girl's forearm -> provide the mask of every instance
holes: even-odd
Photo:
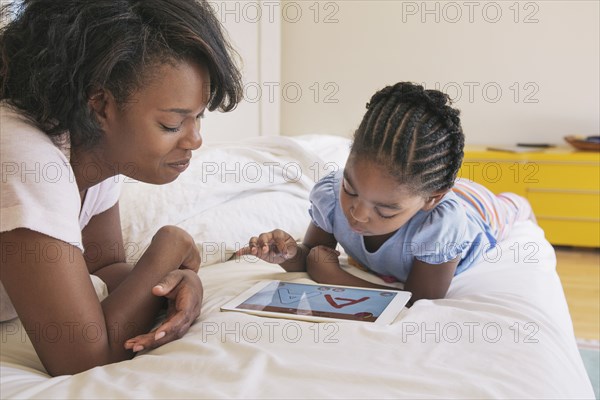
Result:
[[[302,272],[306,271],[306,261],[307,257],[310,252],[310,248],[303,244],[298,243],[297,247],[297,251],[296,255],[292,258],[280,264],[280,266],[284,268],[287,272]]]
[[[324,261],[325,262],[310,263],[307,270],[311,278],[317,282],[327,284],[346,286],[352,286],[370,288],[398,290],[397,289],[377,284],[364,280],[349,273],[342,269],[338,264],[333,266],[333,263]]]

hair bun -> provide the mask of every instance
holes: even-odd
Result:
[[[442,107],[447,105],[447,103],[451,105],[451,101],[448,95],[439,91],[435,90],[425,90],[423,94],[424,100],[426,100],[431,106],[436,107]]]
[[[426,90],[423,86],[409,82],[401,82],[388,86],[374,94],[366,106],[368,109],[381,102],[386,102],[391,99],[400,103],[410,103],[416,105],[423,105],[442,118],[449,126],[456,125],[460,125],[459,111],[451,107],[452,101],[448,95],[438,90]]]
[[[399,82],[392,86],[388,86],[374,94],[367,105],[367,108],[378,103],[383,100],[392,98],[400,102],[417,103],[425,103],[432,108],[438,108],[451,103],[449,96],[437,90],[425,90],[423,86],[409,82]]]

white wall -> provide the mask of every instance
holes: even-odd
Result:
[[[370,96],[385,85],[405,80],[423,83],[429,88],[443,88],[455,101],[455,105],[462,110],[462,120],[468,144],[507,144],[519,141],[563,143],[562,136],[569,134],[597,135],[599,130],[599,48],[599,1],[465,1],[451,2],[429,1],[284,1],[282,8],[282,86],[289,88],[282,98],[281,128],[284,135],[315,133],[350,135],[359,124]]]
[[[225,114],[218,112],[207,113],[202,130],[205,141],[209,142],[265,135],[278,135],[280,131],[280,96],[270,95],[270,82],[280,82],[281,15],[273,11],[279,8],[279,1],[269,1],[268,8],[255,1],[209,0],[218,18],[223,25],[233,46],[241,58],[240,64],[243,75],[245,98],[234,111]]]
[[[280,131],[280,95],[271,95],[270,88],[274,87],[273,82],[280,82],[281,60],[281,6],[279,0],[258,1],[250,0],[208,0],[222,24],[231,43],[240,56],[240,65],[243,75],[245,98],[234,111],[225,114],[217,111],[208,113],[202,123],[202,132],[205,142],[228,140],[265,135],[278,135]],[[19,2],[19,0],[0,0],[0,5]],[[0,20],[0,26],[7,22]]]

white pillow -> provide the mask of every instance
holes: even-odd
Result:
[[[250,237],[278,228],[283,229],[300,241],[310,221],[308,213],[308,195],[315,182],[333,168],[338,167],[338,163],[321,159],[315,150],[324,148],[315,145],[315,137],[308,142],[287,137],[260,137],[243,140],[235,143],[217,143],[205,146],[195,153],[190,166],[178,179],[168,185],[151,185],[124,178],[120,203],[122,225],[128,262],[136,262],[147,247],[154,233],[163,225],[176,225],[189,232],[201,248],[203,266],[228,259],[234,251],[247,244]],[[344,159],[348,146],[338,146],[342,142],[347,143],[347,138],[327,139],[329,149],[342,152],[338,159]]]

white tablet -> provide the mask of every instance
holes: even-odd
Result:
[[[260,282],[221,307],[221,311],[238,311],[263,316],[321,322],[342,321],[351,321],[368,322],[378,324],[390,324],[405,306],[411,296],[410,292],[391,290],[373,289],[331,285],[295,283],[274,280]]]

